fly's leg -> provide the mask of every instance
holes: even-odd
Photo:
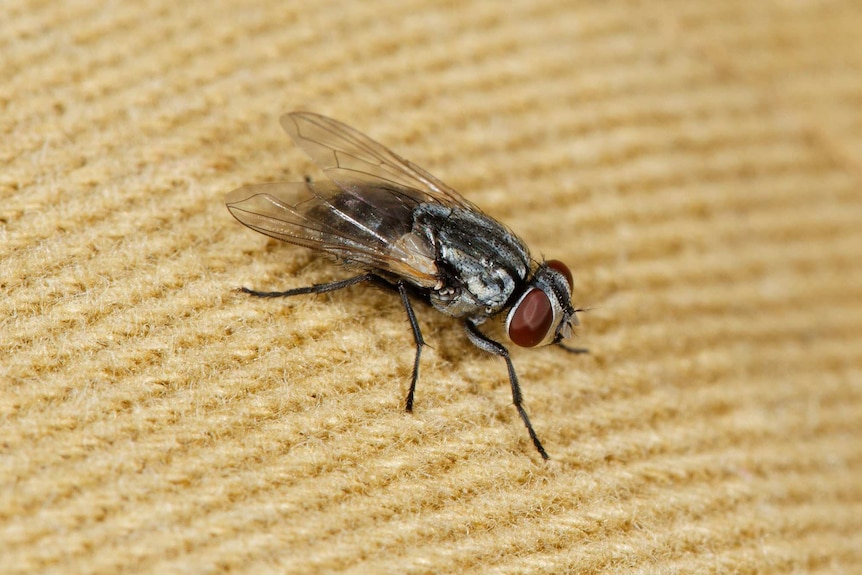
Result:
[[[469,339],[478,348],[489,353],[502,357],[506,362],[508,370],[514,404],[520,416],[528,431],[531,440],[543,459],[547,460],[549,457],[534,430],[522,403],[522,395],[517,376],[510,358],[509,352],[506,347],[491,339],[481,332],[473,321],[468,319],[464,324]]]
[[[576,354],[588,354],[589,350],[586,348],[580,348],[570,347],[560,342],[557,342],[556,345],[560,348],[564,350],[569,353]]]
[[[417,320],[408,296],[406,285],[403,281],[399,281],[395,286],[372,274],[366,274],[347,279],[278,292],[264,292],[243,287],[238,290],[256,297],[268,298],[289,297],[297,295],[325,293],[349,287],[356,284],[368,281],[389,289],[396,288],[400,295],[411,325],[416,346],[416,351],[410,387],[406,400],[406,412],[412,412],[416,383],[418,379],[421,350],[425,343]]]
[[[420,328],[409,299],[406,287],[403,281],[397,282],[397,288],[408,316],[409,321],[412,329],[416,346],[416,351],[410,387],[406,399],[406,412],[412,412],[416,383],[418,379],[420,358],[422,348],[425,344]]]
[[[256,297],[270,298],[287,297],[296,295],[324,293],[341,289],[366,281],[375,281],[377,278],[372,274],[366,274],[342,280],[293,289],[280,292],[268,292],[258,291],[243,287],[238,290]]]

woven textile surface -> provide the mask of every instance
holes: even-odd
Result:
[[[862,33],[862,5],[855,1],[723,2],[396,1],[128,2],[9,0],[0,3],[0,498],[0,573],[862,573]],[[340,119],[429,170],[518,233],[538,257],[562,259],[574,270],[574,304],[585,309],[574,343],[591,354],[573,356],[553,347],[511,350],[530,416],[552,459],[540,459],[513,407],[504,361],[471,346],[458,322],[417,303],[425,341],[413,415],[403,412],[415,348],[398,295],[367,286],[287,300],[253,299],[235,288],[281,290],[348,277],[349,272],[301,248],[266,238],[239,225],[225,209],[224,194],[244,184],[324,177],[279,128],[278,117],[291,110],[310,110]]]

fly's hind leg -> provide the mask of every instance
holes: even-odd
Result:
[[[366,281],[373,281],[377,279],[373,274],[365,274],[342,280],[309,286],[278,292],[268,292],[253,290],[248,288],[242,287],[238,291],[257,297],[267,298],[288,297],[296,295],[324,293],[341,289]]]
[[[395,286],[373,274],[364,274],[351,278],[278,292],[265,292],[242,287],[238,291],[257,297],[268,298],[289,297],[297,295],[325,293],[349,287],[353,285],[367,281],[388,289],[396,289],[400,295],[408,317],[413,333],[416,349],[410,387],[406,400],[406,411],[412,413],[416,383],[418,379],[421,350],[425,343],[408,295],[406,284],[400,280]]]
[[[474,322],[468,319],[464,323],[467,334],[471,342],[480,349],[489,353],[502,357],[506,362],[508,370],[514,405],[527,429],[531,440],[543,459],[548,460],[549,456],[543,447],[536,433],[522,404],[522,395],[517,376],[507,348],[483,334]]]

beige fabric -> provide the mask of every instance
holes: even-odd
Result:
[[[42,2],[11,0],[0,3],[0,418],[0,559],[5,573],[245,572],[250,573],[862,573],[862,40],[859,2],[649,2],[611,3],[540,1],[440,3],[426,0],[371,2]],[[308,252],[255,235],[232,220],[223,204],[223,194],[244,183],[321,176],[280,130],[278,116],[306,108],[344,120],[433,172],[521,235],[538,255],[566,260],[575,272],[576,304],[588,307],[577,341],[593,353],[581,358],[553,349],[512,351],[533,421],[553,460],[540,460],[511,404],[504,363],[471,347],[455,322],[422,306],[417,312],[427,341],[414,415],[401,411],[412,362],[412,337],[397,297],[368,288],[288,301],[250,300],[233,288],[287,289],[346,275]]]

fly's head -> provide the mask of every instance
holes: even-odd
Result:
[[[571,300],[573,280],[571,272],[566,265],[557,260],[549,260],[539,265],[520,297],[510,310],[506,322],[506,330],[511,341],[522,347],[534,347],[557,343],[572,336],[572,327],[580,324]]]

